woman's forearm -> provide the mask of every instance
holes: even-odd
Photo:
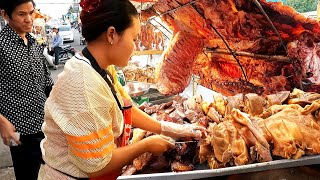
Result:
[[[141,155],[145,152],[148,152],[148,141],[144,140],[143,140],[136,143],[126,146],[114,149],[112,155],[112,157],[110,161],[107,166],[106,166],[101,170],[97,172],[93,173],[88,173],[89,178],[94,178],[103,176],[107,174],[112,173],[119,172],[122,168],[130,163],[137,157]]]
[[[161,127],[159,122],[144,112],[138,108],[137,107],[133,107],[132,110],[132,123],[133,127],[135,127],[149,131],[159,134],[161,133]]]

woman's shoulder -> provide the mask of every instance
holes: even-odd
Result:
[[[69,60],[67,62],[65,65],[63,73],[61,78],[64,78],[69,79],[70,83],[72,84],[76,83],[80,83],[87,88],[94,88],[98,87],[105,86],[104,80],[103,79],[92,67],[90,63],[87,59],[83,57],[78,54],[77,54]]]
[[[107,97],[111,96],[108,91],[103,79],[100,76],[91,66],[91,65],[74,57],[73,57],[65,64],[63,72],[58,75],[58,78],[54,86],[53,93],[58,96],[57,99],[61,98],[74,99],[79,99],[87,101],[93,98],[100,97]],[[61,94],[64,94],[65,97],[60,97]]]
[[[75,77],[80,76],[83,78],[88,78],[93,77],[95,76],[95,72],[93,68],[91,66],[90,62],[89,62],[84,58],[80,58],[82,57],[78,54],[77,54],[71,58],[71,59],[67,61],[64,67],[64,73],[68,74],[68,76],[74,77],[74,75],[76,75]]]

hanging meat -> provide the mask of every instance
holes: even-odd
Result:
[[[154,45],[155,43],[155,49],[158,50],[163,50],[164,48],[164,40],[163,35],[160,31],[156,31],[155,34],[155,40]]]
[[[167,66],[160,66],[162,74],[158,79],[161,86],[161,92],[166,94],[170,93],[174,94],[182,92],[188,84],[187,77],[178,82],[174,76],[174,86],[169,82],[167,76],[171,77],[173,69],[177,69],[178,73],[182,73],[188,77],[193,73],[200,77],[200,84],[226,95],[233,95],[241,93],[271,94],[279,91],[290,90],[296,87],[308,91],[320,92],[320,55],[319,51],[320,33],[320,24],[315,20],[306,18],[290,7],[285,6],[281,3],[267,2],[263,0],[248,1],[244,0],[159,0],[151,7],[159,14],[163,14],[161,17],[174,32],[184,31],[184,35],[198,37],[204,44],[205,52],[198,50],[201,45],[186,42],[178,46],[171,45],[177,41],[172,41],[165,54],[176,54],[170,57],[170,62],[182,61],[193,65],[193,71],[186,73],[191,69],[181,69],[188,66],[177,67],[175,63],[162,62]],[[194,55],[186,58],[175,52],[181,52],[187,49],[194,49]],[[161,61],[167,61],[168,57],[164,55]],[[262,9],[256,5],[261,4]]]
[[[154,28],[153,26],[149,24],[146,24],[141,26],[141,33],[140,38],[141,44],[144,48],[145,50],[149,50],[153,49],[154,33]]]
[[[140,38],[136,40],[136,50],[139,51],[142,49],[145,50],[162,50],[164,47],[164,41],[163,34],[152,25],[149,23],[142,23],[141,28],[141,32],[139,37]]]
[[[192,69],[196,56],[202,51],[203,47],[203,43],[202,39],[196,36],[191,35],[185,32],[179,31],[174,36],[172,41],[170,45],[161,56],[161,62],[158,67],[156,71],[156,78],[158,89],[161,93],[166,94],[175,94],[183,91],[190,81]],[[189,45],[194,48],[189,48],[185,47],[185,43]]]
[[[149,22],[149,18],[150,18],[157,15],[155,12],[150,9],[148,9],[141,12],[140,11],[141,30],[139,38],[136,41],[136,49],[137,51],[144,50],[163,50],[164,46],[164,42],[163,33],[155,26]]]

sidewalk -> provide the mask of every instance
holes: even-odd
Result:
[[[14,171],[12,166],[12,162],[10,152],[9,147],[3,144],[3,141],[1,137],[0,138],[0,180],[15,180]]]

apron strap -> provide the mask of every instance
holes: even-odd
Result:
[[[98,64],[95,59],[92,55],[87,48],[86,46],[82,51],[82,54],[90,61],[91,65],[101,76],[107,83],[111,90],[114,97],[115,98],[119,108],[122,112],[123,108],[117,96],[117,91],[115,89],[114,84],[114,80],[112,76],[109,71],[101,69],[101,68]],[[111,78],[111,82],[110,80]]]

